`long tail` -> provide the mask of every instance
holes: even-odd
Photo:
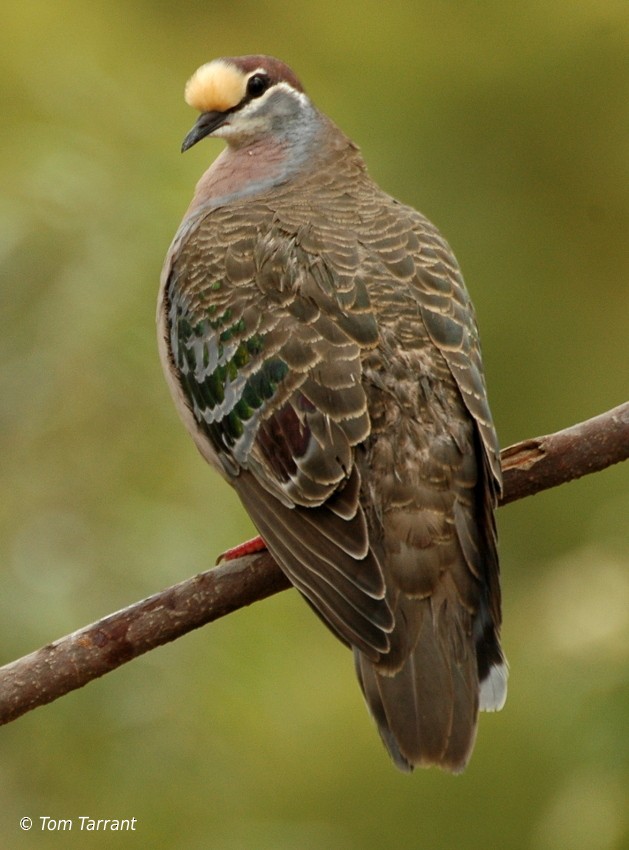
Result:
[[[491,666],[485,679],[480,684],[476,646],[471,634],[464,634],[456,611],[442,609],[436,614],[429,600],[414,600],[414,614],[421,618],[415,645],[398,671],[390,673],[367,658],[359,650],[354,650],[356,671],[366,701],[384,743],[397,767],[404,771],[411,771],[416,766],[435,766],[457,773],[465,768],[472,751],[476,734],[478,709],[497,710],[503,706],[506,696],[506,664],[501,658]]]

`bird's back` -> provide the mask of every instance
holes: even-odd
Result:
[[[446,243],[425,217],[387,196],[369,179],[357,149],[339,133],[317,165],[284,183],[244,198],[212,199],[198,205],[179,237],[165,272],[162,319],[166,358],[182,413],[202,453],[231,481],[279,565],[335,634],[354,649],[358,679],[387,748],[400,768],[433,763],[458,771],[465,765],[474,741],[478,708],[499,708],[504,698],[505,673],[499,646],[500,598],[493,510],[500,484],[498,447],[487,403],[474,314],[457,265]]]

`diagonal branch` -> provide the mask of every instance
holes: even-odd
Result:
[[[591,473],[597,472],[629,458],[629,401],[600,415],[553,434],[525,440],[501,451],[501,460],[504,482],[504,490],[501,505],[527,497]]]
[[[0,668],[0,724],[7,723],[36,707],[52,701],[146,652],[233,611],[288,588],[290,584],[268,553],[264,552],[234,560],[179,583],[81,629]],[[509,503],[609,466],[629,458],[629,402],[594,418],[551,435],[529,439],[505,449],[501,455],[504,478],[504,494],[500,504]]]

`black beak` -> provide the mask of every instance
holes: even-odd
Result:
[[[192,128],[183,141],[181,151],[185,152],[199,141],[210,134],[224,123],[229,113],[214,111],[202,113]]]

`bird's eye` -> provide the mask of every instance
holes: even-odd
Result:
[[[247,91],[248,95],[254,98],[260,97],[268,88],[270,83],[269,78],[264,74],[255,74],[248,80],[247,87]]]

